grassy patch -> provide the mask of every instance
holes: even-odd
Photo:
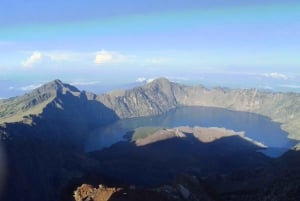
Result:
[[[133,133],[132,138],[131,140],[133,141],[137,141],[136,140],[145,138],[158,131],[159,130],[163,129],[163,127],[138,127],[140,128],[136,128]]]

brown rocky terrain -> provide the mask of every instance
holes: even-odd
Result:
[[[90,185],[84,184],[79,187],[78,187],[74,193],[73,198],[74,196],[75,201],[82,201],[86,200],[101,201],[108,201],[111,197],[114,194],[123,189],[119,188],[111,188],[100,185],[99,186],[98,188],[94,188]]]
[[[217,201],[221,200],[217,193],[215,192],[196,177],[194,176],[184,174],[178,176],[174,179],[172,183],[164,185],[154,188],[138,188],[134,186],[127,186],[122,188],[108,187],[101,185],[100,184],[98,188],[94,188],[90,185],[84,184],[78,187],[74,192],[73,196],[75,201],[82,201],[86,200],[95,201],[150,201],[154,200],[163,201],[179,201],[183,200],[198,201],[198,200],[205,201]]]

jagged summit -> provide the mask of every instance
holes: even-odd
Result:
[[[167,78],[163,77],[158,77],[160,78],[157,78],[151,82],[149,83],[170,83],[170,82]]]
[[[81,92],[77,88],[71,85],[63,83],[60,79],[56,79],[41,86],[29,92],[22,96],[19,96],[5,100],[0,105],[0,122],[12,122],[19,121],[23,120],[23,117],[29,115],[36,115],[42,113],[43,109],[52,101],[56,98],[58,94],[65,94],[68,92],[74,95],[77,95]]]
[[[38,88],[32,91],[31,93],[37,92],[40,93],[45,93],[54,92],[61,92],[65,93],[66,91],[75,92],[80,92],[77,88],[73,86],[62,82],[61,80],[57,79],[55,80],[54,80],[45,84]]]
[[[173,83],[168,79],[164,77],[160,77],[158,78],[157,78],[152,81],[147,83],[145,86],[158,85],[162,86],[167,85],[169,85]]]
[[[142,116],[155,115],[160,114],[171,109],[176,107],[177,101],[174,95],[174,91],[179,85],[171,82],[165,78],[159,78],[145,85],[131,89],[119,92],[104,94],[100,95],[98,99],[105,105],[113,110],[117,113],[120,118],[128,118]]]

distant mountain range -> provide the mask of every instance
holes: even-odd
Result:
[[[0,101],[0,135],[6,156],[6,184],[4,191],[4,199],[13,201],[22,200],[68,200],[61,196],[68,192],[74,181],[81,181],[74,183],[80,184],[90,180],[97,184],[97,177],[107,171],[111,177],[116,173],[111,170],[116,169],[119,176],[116,180],[129,178],[136,182],[134,175],[126,175],[126,173],[144,175],[144,171],[147,170],[157,176],[153,181],[161,181],[189,168],[184,166],[196,165],[191,169],[204,168],[211,174],[220,170],[222,160],[227,165],[226,161],[236,162],[234,168],[271,164],[269,159],[261,153],[256,152],[258,146],[240,137],[230,137],[215,141],[206,146],[191,139],[187,140],[173,139],[153,143],[152,139],[148,139],[151,143],[141,147],[135,145],[129,142],[116,144],[108,149],[90,154],[85,153],[83,147],[89,133],[97,127],[107,125],[120,119],[162,114],[171,109],[183,106],[194,106],[215,107],[238,111],[244,111],[264,115],[281,124],[282,128],[289,133],[289,137],[300,140],[300,94],[294,93],[275,93],[260,91],[256,89],[234,89],[218,88],[208,89],[203,86],[187,86],[171,82],[164,78],[159,78],[146,85],[127,90],[121,90],[99,95],[84,91],[80,91],[75,87],[57,80],[48,83],[24,95]],[[282,170],[283,174],[280,178],[289,178],[294,185],[288,188],[294,197],[299,186],[298,177],[300,173],[293,167],[299,165],[299,160],[295,160],[299,155],[299,151],[292,151],[275,162],[276,166],[268,165],[262,170],[255,172],[256,176],[263,177],[265,171],[270,172],[268,182],[264,183],[269,189],[275,180],[280,196],[284,193],[279,187],[281,181],[274,179],[278,172]],[[243,188],[225,190],[214,183],[218,180],[210,178],[213,185],[219,192],[237,196],[232,191],[239,193],[244,192]],[[234,183],[236,177],[231,175],[227,177],[219,183],[226,187]],[[217,157],[219,161],[213,163],[211,170],[208,163],[198,160],[198,155],[193,153],[198,153],[206,162],[210,158]],[[252,184],[253,172],[237,176],[246,179],[248,187]],[[143,163],[145,158],[149,159],[146,164],[159,164],[147,169]],[[147,174],[144,183],[151,182],[151,174]],[[238,151],[230,149],[233,144],[240,145]],[[159,161],[159,157],[169,159],[169,163]],[[0,170],[0,189],[1,187],[1,168]],[[138,172],[134,172],[135,168],[140,168]],[[241,181],[234,185],[241,186]],[[251,196],[258,195],[251,191]],[[178,158],[185,162],[181,164]],[[258,194],[262,192],[255,188]],[[163,177],[163,173],[170,173]],[[293,175],[289,175],[291,169]],[[177,149],[178,143],[181,148]],[[158,159],[154,158],[153,152]],[[168,152],[167,148],[173,151]]]
[[[202,86],[187,86],[171,82],[164,78],[159,78],[146,85],[127,90],[113,91],[109,93],[98,95],[84,91],[80,91],[71,85],[65,84],[58,80],[46,84],[23,96],[8,99],[0,101],[0,122],[4,123],[21,121],[30,123],[33,117],[46,117],[51,110],[52,113],[54,108],[59,113],[60,118],[69,118],[70,123],[74,123],[70,116],[84,117],[84,115],[93,116],[93,122],[88,122],[89,125],[105,121],[112,121],[118,118],[127,118],[144,116],[161,114],[173,108],[183,106],[201,106],[225,108],[231,110],[251,112],[266,116],[281,124],[282,129],[288,132],[290,138],[300,140],[300,94],[294,93],[277,93],[261,91],[254,89],[236,89],[218,88],[208,89]],[[74,114],[64,114],[68,111]]]

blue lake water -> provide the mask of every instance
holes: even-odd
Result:
[[[107,126],[95,129],[90,135],[86,145],[86,151],[99,150],[109,146],[119,141],[124,140],[124,136],[127,132],[139,127],[150,126],[158,126],[168,128],[183,126],[188,126],[192,127],[196,126],[207,127],[219,127],[229,129],[236,131],[244,131],[246,136],[262,143],[268,147],[268,149],[263,151],[266,155],[274,157],[279,156],[296,144],[296,141],[287,138],[288,134],[280,128],[280,124],[274,123],[271,119],[264,116],[246,112],[240,112],[217,108],[203,107],[179,107],[161,115],[120,120]]]

